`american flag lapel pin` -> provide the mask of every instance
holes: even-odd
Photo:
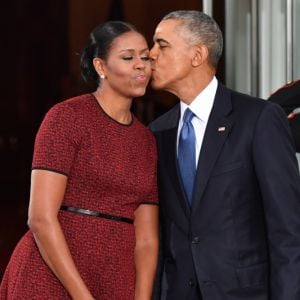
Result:
[[[227,127],[223,126],[218,128],[218,132],[223,132],[227,129],[225,128]]]

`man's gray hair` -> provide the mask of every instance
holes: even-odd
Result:
[[[165,16],[162,20],[174,19],[182,21],[182,29],[184,30],[185,38],[187,38],[192,45],[198,44],[198,43],[206,45],[208,49],[209,55],[208,60],[213,67],[216,69],[220,58],[222,54],[223,44],[223,38],[222,33],[218,25],[213,18],[202,12],[193,10],[179,10],[171,12]],[[185,35],[189,32],[188,36]]]

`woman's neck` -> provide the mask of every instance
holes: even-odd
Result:
[[[130,110],[132,103],[132,99],[124,98],[126,97],[121,97],[118,95],[114,95],[98,88],[94,93],[93,93],[99,104],[105,112],[108,115],[113,119],[122,124],[130,124],[132,121],[132,115]]]

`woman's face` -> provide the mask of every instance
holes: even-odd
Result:
[[[148,84],[151,74],[151,68],[148,45],[144,37],[140,34],[136,32],[126,32],[115,39],[112,44],[107,59],[101,63],[103,68],[102,74],[106,75],[103,81],[103,88],[110,88],[116,93],[129,98],[139,97],[145,94],[147,84]]]

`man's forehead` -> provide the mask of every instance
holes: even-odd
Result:
[[[179,22],[178,20],[170,19],[166,20],[164,20],[159,23],[156,28],[155,32],[155,36],[158,35],[163,35],[169,33],[171,33],[178,24]]]

